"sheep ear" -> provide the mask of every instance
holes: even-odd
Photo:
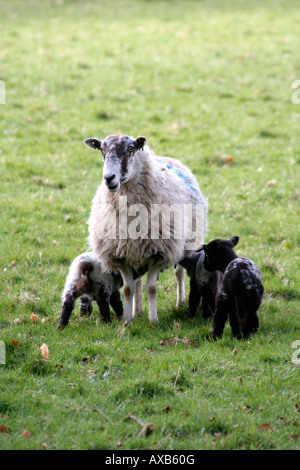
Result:
[[[193,270],[197,264],[198,258],[198,253],[194,253],[193,255],[187,256],[180,261],[179,264],[180,265],[183,267],[191,274],[191,270]]]
[[[232,247],[236,246],[237,245],[239,241],[239,237],[238,236],[235,236],[231,237],[229,241],[230,241]]]
[[[197,264],[200,263],[204,263],[205,258],[205,254],[204,250],[203,250],[199,252],[199,255]]]
[[[200,251],[198,255],[198,257],[195,272],[196,278],[201,279],[202,276],[205,272],[204,264],[205,258],[205,253],[204,251]]]
[[[100,150],[101,150],[101,145],[102,141],[96,138],[89,138],[84,141],[84,144],[93,149]]]
[[[146,137],[140,136],[136,138],[134,142],[135,144],[136,149],[139,150],[143,148],[147,141]]]

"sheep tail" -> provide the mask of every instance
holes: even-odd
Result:
[[[236,296],[235,299],[237,316],[241,332],[245,331],[245,330],[247,323],[248,313],[246,304],[243,298],[239,296]]]
[[[88,292],[92,289],[92,283],[90,279],[90,273],[93,271],[94,267],[92,263],[88,261],[84,261],[79,264],[78,269],[79,272],[81,276],[75,287],[75,293],[76,297],[78,297]]]

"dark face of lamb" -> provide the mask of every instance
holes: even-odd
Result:
[[[204,264],[205,269],[210,272],[218,270],[224,272],[229,262],[238,257],[233,250],[233,247],[237,245],[239,238],[238,236],[234,236],[228,240],[215,239],[206,245],[204,245],[202,249],[205,253],[205,257]]]
[[[95,138],[86,139],[84,143],[88,146],[94,149],[101,150],[104,159],[103,178],[109,191],[114,192],[118,191],[121,185],[131,180],[134,173],[134,157],[137,151],[142,150],[146,142],[146,137],[138,137],[135,139],[126,135],[112,135],[107,137],[102,141]]]

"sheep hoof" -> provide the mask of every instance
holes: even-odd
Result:
[[[132,316],[131,318],[127,318],[123,317],[122,320],[122,321],[124,324],[129,323],[131,323],[133,320]]]
[[[158,321],[159,321],[157,316],[155,317],[150,317],[149,320],[151,323],[158,323]]]
[[[143,316],[143,310],[139,310],[141,311],[134,312],[133,317],[136,318],[142,318]]]

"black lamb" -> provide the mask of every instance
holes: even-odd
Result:
[[[205,269],[210,272],[218,270],[224,273],[220,290],[217,295],[216,300],[216,305],[213,317],[213,327],[212,338],[215,339],[222,336],[226,320],[229,313],[229,320],[233,336],[247,338],[250,334],[254,334],[257,330],[259,326],[257,311],[261,304],[264,289],[263,287],[261,274],[258,268],[249,258],[237,256],[233,249],[237,244],[239,240],[239,236],[234,236],[227,240],[216,239],[201,248],[205,254],[204,265]]]
[[[194,318],[201,302],[202,306],[202,310],[203,318],[207,319],[212,316],[215,308],[215,303],[216,295],[220,287],[222,273],[218,271],[210,272],[207,271],[204,266],[204,260],[205,256],[204,251],[199,251],[181,260],[179,264],[185,268],[190,279],[189,308],[189,312],[188,314],[190,318]]]

